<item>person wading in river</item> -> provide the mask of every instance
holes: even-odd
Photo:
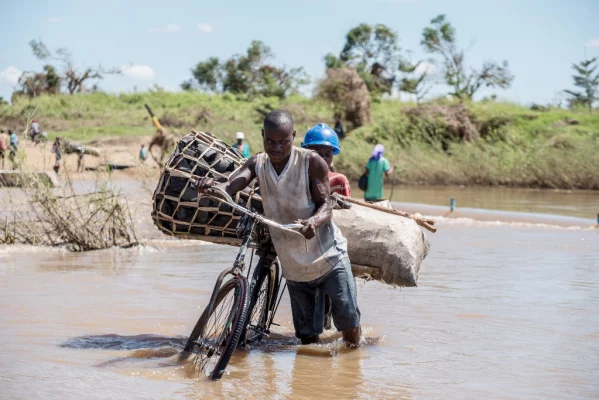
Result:
[[[392,174],[396,167],[396,165],[390,166],[388,160],[383,156],[385,149],[382,144],[377,144],[374,148],[371,156],[365,167],[365,173],[368,177],[367,189],[364,196],[365,201],[374,202],[384,201],[383,180],[384,179],[383,175],[388,177]]]
[[[350,183],[344,174],[332,171],[333,156],[339,154],[340,150],[339,142],[337,133],[327,125],[321,123],[309,129],[304,136],[304,140],[301,144],[301,147],[317,152],[320,156],[326,162],[329,169],[328,175],[331,194],[336,193],[340,194],[344,196],[351,197]],[[325,295],[325,320],[324,325],[325,329],[331,329],[332,305],[329,296]]]
[[[356,288],[347,251],[347,241],[331,220],[333,207],[329,198],[330,193],[327,164],[316,152],[292,146],[296,133],[291,115],[285,111],[274,110],[265,117],[262,132],[264,152],[251,156],[239,170],[230,176],[228,181],[217,186],[232,196],[249,185],[254,178],[258,179],[265,216],[282,224],[301,222],[304,226],[300,232],[308,240],[305,244],[294,235],[281,230],[271,229],[270,234],[288,284],[295,334],[304,345],[317,342],[324,326],[324,294],[331,298],[334,325],[343,333],[343,339],[349,346],[356,347],[360,345],[360,313],[357,302]],[[204,177],[196,182],[198,192],[203,193],[215,184],[212,178]]]

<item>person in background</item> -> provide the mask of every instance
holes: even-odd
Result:
[[[0,169],[4,169],[5,163],[6,151],[8,148],[8,141],[9,139],[6,133],[6,131],[4,128],[0,130],[0,153],[1,165]]]
[[[83,172],[84,170],[84,163],[85,147],[81,146],[80,145],[77,151],[78,155],[77,166],[77,172]]]
[[[139,153],[139,160],[143,163],[147,158],[147,149],[146,149],[144,144],[141,144],[140,150]]]
[[[15,169],[17,165],[16,156],[18,149],[18,138],[16,134],[9,129],[8,132],[10,139],[10,145],[9,160],[10,160],[12,164],[12,168]]]
[[[374,148],[370,159],[365,167],[365,172],[368,176],[368,182],[367,189],[364,196],[365,200],[371,202],[376,202],[385,200],[384,197],[383,183],[384,179],[383,175],[388,177],[392,174],[396,167],[395,164],[391,167],[387,159],[383,157],[385,150],[384,146],[381,144],[377,144]]]
[[[52,153],[55,153],[56,159],[56,161],[53,169],[54,169],[55,173],[58,175],[60,166],[60,162],[62,158],[62,147],[61,149],[62,144],[60,135],[55,140],[51,149]]]
[[[340,116],[339,114],[335,114],[335,122],[334,129],[339,139],[343,139],[345,137],[345,133],[343,127],[341,123]]]
[[[327,125],[321,123],[307,130],[300,147],[315,151],[320,155],[324,160],[329,168],[328,176],[329,180],[330,192],[340,194],[344,196],[351,197],[350,185],[348,179],[342,174],[331,170],[333,160],[333,156],[339,154],[340,150],[339,142],[336,132]],[[324,328],[328,330],[332,328],[332,306],[330,297],[325,294],[325,305]]]
[[[31,133],[31,140],[37,144],[39,140],[38,138],[37,138],[40,133],[40,127],[38,122],[36,121],[38,120],[33,120],[30,127]]]
[[[328,175],[331,193],[336,193],[350,197],[351,193],[349,181],[343,174],[332,171],[333,156],[339,154],[340,148],[337,133],[327,125],[321,123],[307,130],[302,143],[301,147],[313,150],[319,154],[325,161],[329,169]]]
[[[232,147],[238,149],[246,159],[249,159],[251,155],[249,146],[245,143],[244,142],[244,133],[242,132],[237,132],[236,134],[236,138],[237,142],[236,143],[232,145]]]

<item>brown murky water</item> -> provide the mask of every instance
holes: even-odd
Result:
[[[365,329],[365,346],[352,352],[342,348],[335,333],[329,333],[324,345],[299,346],[293,336],[288,300],[284,298],[275,321],[281,325],[267,341],[234,355],[226,376],[217,383],[198,378],[189,364],[178,365],[176,355],[206,303],[217,274],[232,263],[236,249],[192,242],[164,240],[150,225],[145,201],[138,216],[142,231],[154,236],[145,247],[125,250],[114,249],[80,254],[22,246],[0,247],[0,399],[58,398],[62,399],[281,398],[457,398],[598,398],[599,390],[599,230],[587,227],[593,220],[553,218],[529,215],[526,222],[510,222],[510,214],[485,212],[453,218],[439,218],[437,234],[429,234],[432,250],[423,264],[418,288],[396,289],[375,282],[359,283],[358,295]],[[564,202],[556,196],[553,205],[578,208],[575,202]],[[422,201],[416,197],[397,200],[410,203]],[[553,193],[545,192],[547,204]],[[434,208],[420,207],[435,214]]]

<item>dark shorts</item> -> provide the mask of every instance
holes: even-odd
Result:
[[[289,291],[295,334],[299,338],[309,338],[323,333],[325,312],[325,294],[330,297],[334,325],[340,332],[360,326],[360,312],[358,306],[355,280],[351,271],[351,266],[348,257],[344,257],[333,269],[323,276],[313,281],[303,282],[287,281]]]

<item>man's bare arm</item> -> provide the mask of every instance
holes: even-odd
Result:
[[[310,239],[315,236],[316,229],[325,224],[332,218],[332,211],[333,207],[330,201],[330,189],[328,175],[328,167],[326,163],[321,157],[315,153],[310,157],[309,164],[310,191],[317,208],[315,214],[307,220],[301,221],[305,226],[300,232],[307,238]]]
[[[247,187],[256,177],[256,172],[255,168],[256,164],[256,155],[254,155],[243,164],[241,168],[229,177],[228,181],[215,185],[213,179],[208,177],[204,177],[198,180],[196,186],[199,193],[202,193],[211,187],[215,186],[226,191],[231,196]]]

